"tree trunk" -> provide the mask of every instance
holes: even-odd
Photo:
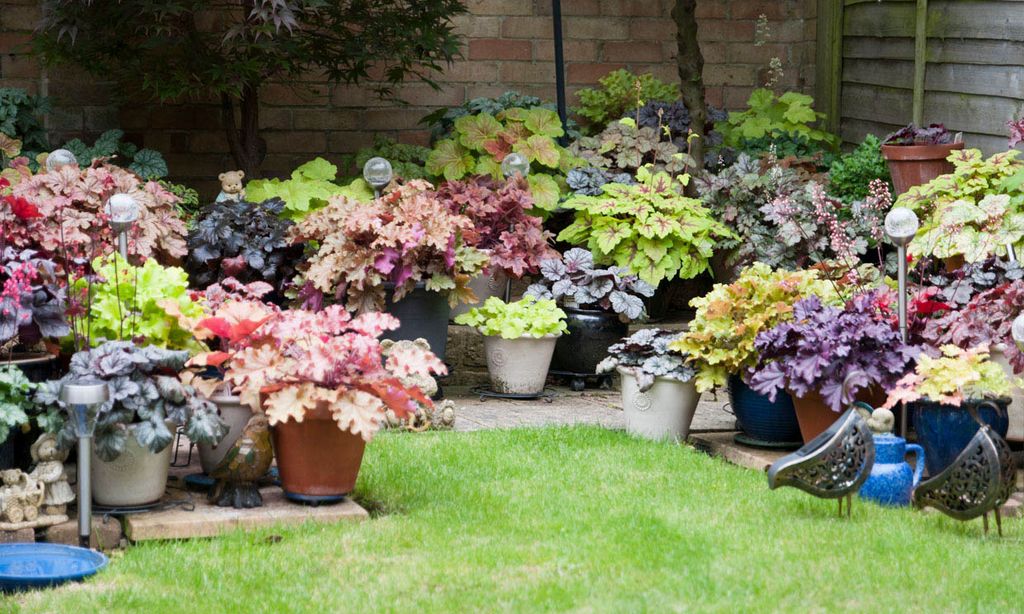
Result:
[[[231,153],[238,168],[244,171],[246,179],[258,178],[261,164],[265,156],[265,148],[259,136],[259,105],[258,90],[247,85],[243,90],[241,98],[237,100],[240,113],[240,125],[236,124],[235,109],[236,100],[227,94],[221,94],[221,107],[222,119]]]
[[[703,170],[705,150],[705,125],[707,118],[707,108],[702,73],[704,62],[697,38],[697,23],[695,13],[697,0],[675,0],[672,16],[677,26],[677,67],[680,80],[680,89],[683,101],[690,115],[690,130],[699,137],[691,141],[690,152],[696,163],[697,171]]]

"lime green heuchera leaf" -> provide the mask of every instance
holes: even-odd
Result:
[[[529,174],[527,179],[534,202],[536,208],[546,211],[552,211],[557,208],[560,197],[560,189],[556,180],[549,175],[541,174]]]
[[[952,345],[945,345],[940,348],[941,356],[933,357],[923,354],[919,357],[915,370],[902,378],[891,391],[884,407],[891,408],[902,402],[913,402],[924,399],[959,407],[964,401],[1003,398],[1010,396],[1011,382],[1003,368],[990,360],[988,349],[983,346],[965,349]]]
[[[327,181],[332,181],[336,179],[337,175],[337,166],[320,157],[316,158],[301,165],[295,169],[291,175],[293,179],[301,179]]]
[[[507,303],[496,297],[491,297],[480,307],[474,308],[456,318],[456,323],[474,327],[487,336],[500,336],[506,339],[515,339],[525,337],[541,338],[550,335],[559,335],[567,332],[565,314],[554,301],[549,299],[539,300],[528,294],[518,301]]]
[[[565,133],[558,115],[555,111],[541,107],[537,107],[527,111],[524,118],[525,127],[535,135],[552,138],[562,137]],[[550,166],[556,166],[552,164]]]
[[[436,144],[426,161],[426,169],[431,175],[442,176],[447,180],[458,180],[470,173],[475,167],[474,159],[470,152],[454,140],[446,139]]]
[[[500,163],[495,159],[491,157],[482,157],[477,160],[474,174],[479,175],[488,176],[500,180],[502,177],[502,172]]]
[[[454,130],[460,144],[468,149],[482,151],[484,143],[495,138],[503,127],[492,115],[485,113],[474,115],[468,115],[458,118],[454,124]]]
[[[551,168],[555,168],[559,165],[560,155],[557,144],[549,137],[537,135],[532,135],[525,140],[514,144],[513,151],[520,153],[527,157],[530,162],[536,162],[544,166]]]

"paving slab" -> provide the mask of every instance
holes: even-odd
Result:
[[[262,507],[243,510],[219,507],[208,502],[202,493],[193,494],[194,509],[190,511],[182,507],[125,516],[124,523],[126,537],[133,542],[152,540],[181,539],[211,537],[239,528],[247,529],[280,525],[295,525],[310,521],[324,522],[359,521],[367,519],[369,515],[367,511],[354,501],[348,498],[336,504],[309,506],[289,502],[278,487],[267,487],[260,490],[264,503]]]
[[[736,432],[692,433],[688,439],[697,449],[713,456],[719,457],[734,464],[759,471],[765,471],[774,461],[790,452],[756,448],[736,443],[734,439]]]

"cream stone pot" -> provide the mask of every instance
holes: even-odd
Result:
[[[453,320],[460,315],[467,313],[473,308],[482,305],[489,297],[503,297],[507,286],[508,277],[503,270],[496,267],[490,274],[482,274],[471,279],[468,285],[478,299],[477,303],[461,303],[452,309],[450,318]]]
[[[95,504],[111,507],[124,507],[145,505],[158,501],[164,494],[167,482],[173,445],[169,444],[161,451],[154,453],[138,444],[134,433],[135,427],[130,425],[124,451],[114,461],[105,461],[99,458],[94,449],[92,459],[92,497]],[[168,420],[167,425],[173,434],[176,425]]]
[[[1011,441],[1024,441],[1024,390],[1017,386],[1011,384],[1011,402],[1008,407],[1009,425],[1007,439]],[[994,344],[989,352],[992,360],[1003,368],[1011,382],[1016,381],[1016,376],[1005,354],[1006,348],[1005,344]]]
[[[253,413],[250,407],[242,403],[239,396],[230,393],[220,388],[209,400],[217,406],[221,420],[229,427],[228,432],[222,440],[216,444],[204,443],[197,443],[202,471],[207,474],[215,469],[240,436]]]
[[[502,394],[534,395],[542,393],[557,339],[561,335],[548,335],[540,338],[530,337],[522,337],[514,339],[505,339],[499,336],[484,336],[484,348],[492,390]]]
[[[627,433],[653,440],[683,441],[687,438],[700,396],[693,381],[683,383],[674,379],[657,377],[652,387],[645,391],[641,391],[636,378],[626,370],[619,368],[623,408]]]

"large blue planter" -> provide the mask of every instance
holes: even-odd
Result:
[[[875,462],[868,478],[859,491],[860,497],[871,500],[883,505],[896,506],[906,506],[910,504],[913,489],[920,481],[924,467],[925,454],[921,446],[914,444],[907,444],[904,438],[886,433],[874,435],[875,453]],[[914,469],[905,461],[907,450],[916,453],[915,465]]]
[[[936,475],[952,463],[958,455],[967,445],[980,427],[965,408],[952,406],[929,401],[919,401],[908,405],[913,418],[918,440],[925,452],[925,462],[929,475]],[[1009,399],[994,401],[965,401],[975,407],[981,420],[992,427],[995,432],[1005,438],[1008,430],[1009,420],[1007,410]]]
[[[744,383],[740,377],[735,375],[729,377],[728,384],[729,399],[741,431],[750,438],[769,444],[800,443],[802,439],[796,415],[791,398],[788,393],[780,392],[776,397],[776,401],[772,402],[764,395],[757,393]]]

